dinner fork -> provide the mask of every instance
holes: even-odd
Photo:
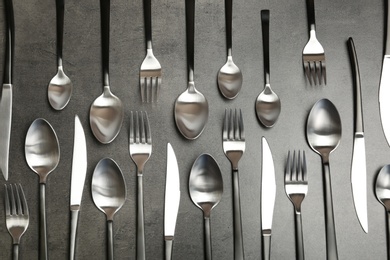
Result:
[[[285,190],[288,197],[294,206],[295,212],[296,241],[296,251],[297,259],[304,260],[304,252],[303,233],[302,228],[301,209],[301,205],[306,195],[308,190],[307,171],[305,152],[302,153],[302,158],[299,150],[297,158],[294,150],[294,152],[291,159],[290,156],[290,150],[288,153],[286,168],[285,171]]]
[[[319,81],[319,85],[323,84],[322,83],[322,78],[324,79],[324,83],[326,86],[326,77],[325,54],[324,49],[318,40],[316,36],[315,16],[314,5],[314,0],[307,0],[306,2],[307,6],[307,10],[309,26],[310,30],[310,36],[309,40],[303,50],[303,62],[305,73],[311,85],[313,80],[315,86],[317,83],[317,77]]]
[[[233,192],[234,224],[234,248],[235,260],[240,259],[244,259],[244,253],[242,231],[241,212],[240,201],[239,184],[239,180],[238,163],[242,156],[245,150],[245,137],[242,113],[240,108],[239,112],[235,109],[234,111],[225,109],[225,114],[223,130],[223,149],[226,156],[231,163],[233,176]]]
[[[5,198],[6,226],[13,240],[13,259],[16,260],[19,258],[19,246],[21,237],[25,232],[29,224],[29,212],[26,200],[26,198],[21,185],[17,184],[14,185],[10,184],[8,188],[5,184]]]
[[[148,117],[146,112],[140,112],[136,111],[134,116],[132,111],[130,117],[130,125],[129,148],[130,155],[137,167],[137,181],[138,185],[137,200],[137,251],[137,260],[145,260],[145,234],[144,230],[143,193],[143,178],[144,165],[148,160],[151,154],[152,150],[152,140],[149,122]]]
[[[151,0],[144,0],[144,12],[145,28],[146,50],[146,56],[141,65],[140,72],[140,84],[141,98],[142,102],[157,102],[161,86],[161,79],[162,73],[161,66],[159,62],[155,57],[153,53],[152,46],[152,32],[151,23],[152,25],[151,16]]]

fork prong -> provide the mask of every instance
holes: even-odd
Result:
[[[137,120],[138,118],[139,134],[139,143],[145,143],[146,141],[145,127],[144,123],[144,119],[143,114],[144,114],[141,110],[138,115],[138,116]]]
[[[324,59],[323,61],[321,61],[322,76],[324,80],[324,84],[326,85],[327,84],[326,75],[326,64]]]
[[[240,130],[241,130],[239,126],[239,117],[237,113],[237,109],[235,109],[234,112],[233,120],[234,130],[234,140],[239,140],[240,138]]]
[[[150,103],[149,102],[151,101],[152,91],[152,78],[148,77],[147,77],[145,81],[146,81],[146,102]]]
[[[151,144],[152,142],[152,137],[151,133],[149,120],[148,117],[146,110],[144,113],[144,121],[145,129],[146,143]]]
[[[144,77],[140,77],[140,84],[141,100],[143,102],[145,102],[145,79]]]
[[[18,185],[16,184],[14,184],[15,192],[16,194],[15,198],[16,202],[17,214],[23,214],[22,204],[21,199],[19,192]]]
[[[319,85],[323,84],[322,83],[322,76],[321,65],[321,61],[316,61],[314,62],[315,66],[315,71],[316,69],[315,74],[317,79],[318,77]]]
[[[302,166],[301,155],[300,150],[298,150],[297,163],[297,181],[303,181],[303,175]]]
[[[304,67],[306,76],[309,81],[310,85],[312,85],[311,75],[310,73],[310,69],[309,62],[304,62]]]
[[[240,140],[244,141],[245,139],[245,134],[243,120],[242,111],[243,110],[239,109],[239,120],[238,120],[240,132]]]
[[[129,139],[129,143],[132,144],[134,143],[134,118],[133,111],[131,111],[130,114],[130,124]]]
[[[298,174],[299,172],[297,167],[296,152],[295,150],[294,150],[292,158],[291,175],[291,180],[294,181],[298,180]]]
[[[157,83],[156,94],[156,98],[155,102],[159,101],[158,100],[159,94],[160,96],[161,81],[161,77],[157,77]]]
[[[4,198],[5,202],[5,208],[6,214],[7,216],[11,215],[11,210],[10,205],[9,194],[7,185],[5,183],[4,188],[5,186],[5,195],[4,193],[5,200]]]
[[[315,62],[310,61],[310,63],[309,61],[310,71],[311,77],[314,83],[314,85],[317,85],[316,72],[315,66]]]
[[[228,140],[228,109],[225,109],[225,113],[223,125],[223,138],[224,142],[226,140]]]
[[[14,191],[12,185],[9,186],[10,188],[11,193],[10,191],[11,207],[11,213],[12,215],[16,215],[17,214],[16,207],[15,196]]]
[[[133,121],[134,123],[135,133],[135,137],[134,142],[136,143],[140,143],[140,135],[139,118],[139,114],[137,110],[135,113],[135,120]]]
[[[307,167],[306,162],[305,151],[303,151],[302,154],[302,169],[303,181],[307,181]]]
[[[291,166],[290,151],[288,151],[287,160],[285,171],[285,182],[287,182],[291,180]]]
[[[21,184],[18,184],[20,192],[21,198],[21,204],[23,208],[23,214],[28,216],[29,214],[29,210],[27,205],[27,201],[22,187]]]
[[[228,140],[230,140],[234,139],[234,125],[233,116],[233,112],[230,108],[229,112],[228,129]]]

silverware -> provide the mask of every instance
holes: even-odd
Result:
[[[303,50],[303,62],[305,73],[311,85],[313,81],[315,86],[317,83],[317,77],[320,85],[322,84],[322,77],[326,86],[326,73],[325,54],[324,49],[318,40],[316,36],[315,13],[314,4],[314,0],[306,0],[309,29],[310,36],[309,40],[305,46]]]
[[[229,160],[231,162],[233,179],[233,185],[234,229],[234,249],[235,259],[244,259],[244,255],[243,238],[242,230],[241,211],[240,201],[239,178],[238,163],[242,156],[245,151],[245,137],[242,113],[240,108],[239,112],[225,109],[225,114],[223,130],[223,149],[226,156]]]
[[[8,185],[10,186],[5,185],[5,202],[5,215],[6,225],[7,229],[13,240],[13,259],[15,260],[19,259],[19,251],[20,239],[27,229],[29,224],[29,212],[25,195],[21,185],[20,184]]]
[[[383,167],[378,174],[376,179],[375,190],[376,196],[379,201],[385,208],[386,210],[388,231],[387,244],[388,242],[387,247],[388,253],[390,250],[390,197],[390,165],[388,164]],[[390,258],[389,254],[388,256],[388,260]]]
[[[301,160],[301,154],[298,150],[298,154],[297,159],[294,152],[291,159],[290,157],[290,150],[287,158],[287,163],[285,171],[285,190],[288,197],[292,203],[294,207],[295,216],[296,240],[296,259],[303,260],[305,259],[304,250],[304,245],[302,225],[301,209],[301,205],[307,193],[308,189],[307,168],[306,163],[305,152],[303,151]]]
[[[145,242],[144,219],[144,215],[143,186],[143,179],[144,165],[148,160],[152,152],[152,140],[149,122],[148,117],[146,112],[135,112],[135,117],[134,119],[133,112],[131,112],[130,125],[129,148],[129,152],[132,159],[137,167],[137,228],[137,260],[145,259]]]
[[[203,94],[198,91],[195,87],[194,78],[194,31],[195,9],[195,0],[185,0],[186,12],[186,30],[187,52],[188,74],[188,86],[186,91],[185,91],[176,99],[174,113],[176,125],[181,134],[186,138],[192,140],[198,138],[203,131],[206,123],[207,123],[209,110],[207,101]]]
[[[4,176],[5,180],[8,180],[9,174],[9,152],[11,131],[12,115],[12,87],[13,89],[12,80],[13,71],[12,68],[13,64],[14,46],[14,18],[13,5],[12,0],[5,0],[4,7],[5,11],[6,23],[6,33],[5,56],[4,74],[3,81],[2,92],[0,98],[0,134],[1,132],[0,141],[0,170]]]
[[[242,86],[243,78],[242,74],[240,70],[233,61],[232,54],[232,18],[233,0],[225,0],[225,10],[226,32],[227,54],[227,61],[223,67],[219,70],[218,75],[218,86],[221,93],[225,98],[230,99],[234,99],[238,95],[240,90]]]
[[[269,44],[269,26],[270,14],[269,10],[262,10],[261,13],[262,31],[263,41],[264,63],[264,77],[265,85],[263,90],[258,96],[255,105],[256,113],[257,117],[262,124],[266,127],[272,127],[276,122],[279,116],[281,109],[281,104],[280,99],[276,93],[271,89],[270,80],[270,67]]]
[[[57,73],[51,80],[48,87],[48,97],[50,105],[56,110],[61,110],[69,103],[72,93],[72,83],[68,76],[64,72],[63,68],[62,55],[63,39],[64,17],[64,0],[56,0],[56,7],[57,39],[57,65],[58,69]]]
[[[201,154],[195,161],[190,172],[189,183],[189,191],[191,199],[195,205],[203,211],[204,221],[205,249],[205,260],[212,260],[211,234],[210,225],[210,218],[211,210],[220,202],[223,191],[223,181],[220,169],[214,158],[208,154]]]
[[[144,10],[145,28],[146,50],[147,54],[141,65],[140,72],[140,86],[141,98],[142,102],[157,102],[159,94],[161,87],[161,78],[162,74],[161,70],[161,66],[159,62],[155,57],[153,53],[152,46],[152,30],[151,7],[151,0],[144,0]]]
[[[169,142],[167,145],[167,164],[166,181],[165,192],[164,215],[164,230],[165,252],[165,259],[168,260],[172,259],[172,252],[173,244],[175,229],[179,207],[180,201],[180,185],[179,170],[177,160],[173,148]]]
[[[39,176],[40,190],[40,236],[39,251],[40,259],[48,259],[47,236],[45,196],[46,183],[48,175],[57,167],[60,157],[60,150],[57,136],[53,128],[45,119],[40,118],[33,121],[33,122],[28,130],[25,142],[25,155],[27,163],[32,170]]]
[[[324,183],[325,203],[326,238],[327,254],[327,259],[338,259],[336,236],[334,218],[332,197],[331,184],[329,160],[330,153],[336,149],[341,139],[341,120],[338,112],[334,104],[327,99],[322,99],[317,101],[312,108],[308,117],[306,131],[308,143],[313,150],[321,156],[322,162]]]
[[[263,254],[263,260],[270,260],[271,249],[271,245],[272,223],[276,192],[275,172],[272,154],[267,141],[264,136],[262,139],[262,169],[261,192],[261,214],[262,232]]]
[[[388,29],[386,36],[386,45],[384,57],[383,59],[382,70],[379,89],[379,97],[380,115],[383,131],[388,144],[390,145],[390,115],[388,112],[390,109],[389,99],[390,95],[390,41],[389,37],[390,33]],[[387,10],[387,29],[390,28],[390,4],[387,4],[388,9]]]
[[[126,186],[123,174],[117,163],[110,158],[104,158],[97,164],[93,173],[91,186],[92,190],[92,196],[94,203],[98,209],[105,213],[107,219],[108,259],[112,260],[114,259],[113,238],[113,220],[116,213],[123,205],[126,199]]]
[[[79,213],[81,202],[83,192],[87,169],[87,152],[85,134],[82,125],[78,116],[76,114],[75,118],[74,139],[72,169],[71,181],[70,200],[71,223],[70,238],[70,260],[75,259],[75,248],[76,242],[77,228]]]
[[[365,143],[364,132],[363,115],[361,91],[361,85],[359,69],[356,52],[354,45],[353,39],[349,37],[348,44],[350,55],[350,59],[354,77],[355,91],[355,129],[351,173],[351,180],[354,203],[357,216],[363,229],[367,233],[368,231],[367,206],[366,162]]]
[[[102,39],[102,51],[103,73],[103,78],[104,90],[102,95],[95,99],[90,108],[90,124],[92,132],[98,141],[104,144],[111,143],[119,133],[122,126],[124,114],[122,101],[110,91],[109,74],[109,49],[110,27],[110,0],[101,0],[100,3]]]

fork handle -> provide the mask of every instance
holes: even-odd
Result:
[[[57,30],[56,28],[57,38],[57,66],[62,66],[62,61],[63,43],[63,39],[64,19],[64,4],[65,6],[64,0],[56,0],[56,22]]]
[[[240,197],[239,180],[239,175],[238,168],[237,170],[233,170],[233,204],[234,214],[233,219],[234,217],[234,255],[235,255],[234,259],[237,260],[243,260],[244,258],[243,237],[242,229],[241,212]]]
[[[12,0],[5,0],[5,6],[6,28],[6,44],[5,59],[4,72],[3,83],[6,84],[12,84],[12,68],[13,64],[14,44],[14,30],[15,32],[14,25],[14,17],[13,4]]]
[[[188,74],[189,74],[188,79],[191,83],[194,79],[194,33],[195,27],[194,29],[195,11],[195,0],[186,0],[185,4],[186,16],[186,36],[187,54]]]
[[[19,244],[14,244],[13,247],[13,260],[18,260],[19,258]]]
[[[109,86],[109,53],[110,31],[110,0],[100,0],[101,22],[101,27],[102,35],[101,39],[102,49],[102,56],[103,76],[103,82],[104,86]]]
[[[143,189],[143,178],[142,174],[138,174],[137,179],[138,183],[137,208],[137,250],[136,252],[137,260],[145,260],[145,240],[144,219],[144,210]]]
[[[47,231],[46,216],[45,195],[45,185],[44,183],[40,183],[40,249],[39,253],[40,257],[39,259],[44,260],[48,259],[47,242]]]
[[[305,259],[304,252],[303,232],[302,227],[302,219],[301,214],[300,212],[296,212],[295,214],[295,218],[296,236],[296,252],[297,260],[303,260]]]
[[[144,16],[145,30],[146,48],[148,49],[152,49],[152,28],[151,9],[151,0],[145,0],[143,1],[144,9]]]
[[[315,25],[315,15],[314,0],[307,0],[306,3],[307,7],[307,11],[308,21],[310,31],[313,30],[315,31],[316,30]]]

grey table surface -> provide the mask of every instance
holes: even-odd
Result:
[[[57,132],[60,143],[61,159],[57,169],[49,175],[47,185],[47,214],[49,257],[53,259],[68,259],[69,221],[69,196],[73,141],[74,115],[79,114],[86,133],[88,153],[88,168],[79,221],[77,252],[77,259],[106,259],[106,229],[105,216],[94,206],[91,195],[91,177],[95,166],[102,157],[112,157],[119,165],[124,173],[128,191],[128,197],[124,206],[115,216],[114,225],[115,253],[116,259],[134,259],[136,239],[136,179],[135,166],[129,156],[128,147],[129,111],[144,110],[149,113],[153,138],[153,153],[145,168],[144,174],[146,251],[147,259],[163,259],[163,220],[166,161],[166,143],[171,142],[178,159],[182,194],[176,229],[173,259],[203,259],[203,214],[192,202],[188,193],[189,172],[194,161],[201,153],[209,153],[215,157],[223,173],[224,191],[221,203],[212,211],[211,220],[213,259],[233,259],[233,223],[231,167],[222,150],[222,125],[225,108],[239,108],[243,110],[246,133],[246,151],[240,162],[240,181],[245,257],[250,260],[261,259],[260,185],[261,173],[261,137],[266,136],[273,153],[277,187],[274,217],[271,255],[272,259],[293,259],[295,255],[294,220],[292,204],[285,195],[283,183],[285,162],[288,150],[299,149],[306,151],[309,175],[309,191],[302,208],[303,226],[306,259],[326,259],[323,182],[320,157],[309,149],[305,135],[306,118],[313,104],[320,98],[329,98],[336,106],[341,114],[343,134],[341,143],[330,159],[337,242],[340,259],[387,259],[385,210],[376,200],[373,188],[376,176],[381,167],[390,162],[390,149],[384,138],[379,117],[378,92],[382,61],[385,25],[385,0],[341,0],[319,1],[315,3],[318,38],[325,48],[328,78],[327,86],[310,86],[304,77],[302,63],[302,50],[309,37],[305,0],[284,0],[274,1],[256,0],[234,1],[233,20],[233,56],[236,64],[241,68],[244,78],[243,88],[236,100],[226,101],[219,92],[216,82],[217,72],[226,60],[224,1],[196,0],[195,61],[195,82],[197,87],[209,100],[210,109],[209,120],[203,133],[196,141],[189,141],[182,137],[176,128],[173,115],[174,101],[187,85],[184,0],[152,1],[154,53],[164,68],[161,95],[158,104],[141,104],[138,77],[140,65],[145,55],[143,11],[142,1],[111,1],[111,16],[110,75],[112,91],[124,102],[126,115],[122,130],[114,142],[104,146],[95,140],[89,126],[89,109],[92,102],[102,91],[102,83],[99,0],[65,1],[64,68],[74,85],[73,97],[67,107],[60,113],[51,109],[47,100],[47,85],[56,72],[56,50],[55,1],[26,1],[14,0],[15,24],[14,101],[10,158],[10,177],[8,183],[0,177],[0,184],[19,182],[23,185],[31,212],[30,225],[21,242],[21,259],[38,259],[38,176],[29,169],[24,157],[24,145],[26,132],[33,120],[40,117],[47,119]],[[354,38],[361,74],[367,157],[367,175],[369,232],[364,234],[355,214],[351,190],[350,173],[353,138],[353,81],[346,42],[349,36]],[[271,85],[281,98],[282,112],[276,125],[271,129],[262,128],[255,117],[254,102],[263,87],[263,61],[260,16],[260,9],[270,9]],[[0,198],[0,259],[11,259],[11,238],[6,230],[3,210],[4,202]],[[0,1],[0,51],[4,52],[5,38],[4,3]],[[4,56],[0,55],[0,72],[4,67]]]

